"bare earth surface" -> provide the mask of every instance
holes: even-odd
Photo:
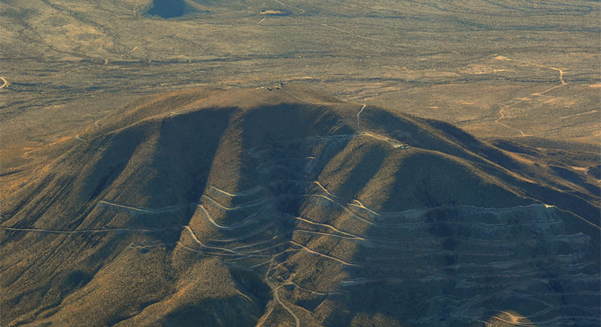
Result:
[[[145,97],[95,122],[73,137],[27,153],[29,163],[3,175],[2,252],[3,320],[6,325],[185,326],[198,323],[209,326],[435,326],[494,325],[525,321],[544,326],[596,326],[599,322],[599,180],[585,172],[550,164],[544,154],[523,145],[517,149],[529,155],[489,146],[451,125],[369,106],[343,102],[297,85],[276,86],[272,88],[196,89]],[[505,141],[499,145],[517,147],[513,142]]]
[[[600,2],[553,0],[346,1],[128,0],[0,0],[0,224],[0,317],[2,326],[594,326],[600,325],[600,184],[601,100]]]
[[[2,79],[2,149],[15,147],[15,143],[26,140],[29,147],[50,143],[65,136],[70,127],[86,125],[141,95],[200,86],[262,86],[280,81],[300,83],[348,101],[377,104],[393,109],[453,123],[480,137],[509,137],[526,135],[599,142],[600,115],[598,111],[601,80],[599,76],[599,3],[591,1],[547,1],[535,4],[527,1],[384,1],[367,4],[363,1],[188,1],[183,16],[167,19],[146,14],[153,5],[149,0],[95,1],[28,0],[24,1],[2,1],[0,31],[2,38],[0,75]],[[290,16],[265,15],[265,10],[286,10]]]

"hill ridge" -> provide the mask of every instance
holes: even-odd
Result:
[[[198,89],[147,97],[97,122],[80,135],[85,142],[74,140],[56,144],[50,151],[65,151],[45,167],[45,175],[18,190],[3,206],[1,243],[7,256],[0,268],[5,295],[2,318],[9,326],[27,323],[73,323],[100,326],[118,321],[117,326],[142,326],[168,322],[175,325],[198,320],[210,325],[263,325],[344,326],[361,317],[379,314],[396,323],[412,325],[468,324],[489,320],[504,312],[515,312],[537,324],[576,322],[582,326],[598,320],[597,293],[589,291],[598,283],[598,220],[588,213],[599,209],[594,194],[568,195],[546,185],[545,175],[450,125],[368,106],[344,103],[292,84],[270,90],[258,88],[237,90]],[[300,98],[319,101],[310,105],[290,98],[287,89]],[[580,316],[562,314],[566,308],[579,309]],[[514,173],[541,184],[526,183]],[[26,303],[18,300],[29,293]],[[20,263],[28,257],[29,267]]]

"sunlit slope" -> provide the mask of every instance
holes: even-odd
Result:
[[[53,159],[41,164],[28,184],[14,188],[14,194],[2,200],[2,325],[38,324],[102,326],[233,326],[397,326],[476,325],[501,319],[556,326],[594,326],[599,324],[599,209],[596,195],[548,176],[448,124],[393,113],[380,108],[342,102],[299,86],[235,90],[199,89],[147,97],[129,105],[80,132],[77,137],[44,150],[44,154]]]

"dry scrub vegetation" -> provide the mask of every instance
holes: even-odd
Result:
[[[595,325],[598,321],[599,190],[594,176],[559,163],[551,166],[543,154],[507,141],[498,144],[508,150],[489,146],[450,124],[365,105],[346,103],[297,85],[275,86],[271,88],[197,89],[145,97],[95,122],[74,137],[28,153],[33,162],[2,177],[10,186],[5,188],[2,216],[2,320],[10,326],[33,323],[137,326],[201,324],[211,326],[303,326],[420,325],[498,323],[507,318],[549,324]]]
[[[0,276],[2,325],[169,326],[500,326],[512,325],[599,326],[599,264],[600,143],[599,2],[579,0],[493,1],[226,0],[0,0],[0,158],[1,246]]]

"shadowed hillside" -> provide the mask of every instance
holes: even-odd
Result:
[[[69,138],[26,154],[28,164],[3,173],[1,246],[2,326],[82,325],[91,326],[473,326],[519,323],[549,326],[597,326],[599,322],[599,181],[590,173],[573,169],[560,161],[544,166],[533,161],[545,157],[534,147],[501,139],[485,144],[452,125],[361,104],[346,103],[297,85],[229,90],[204,88],[147,96],[116,111]]]

